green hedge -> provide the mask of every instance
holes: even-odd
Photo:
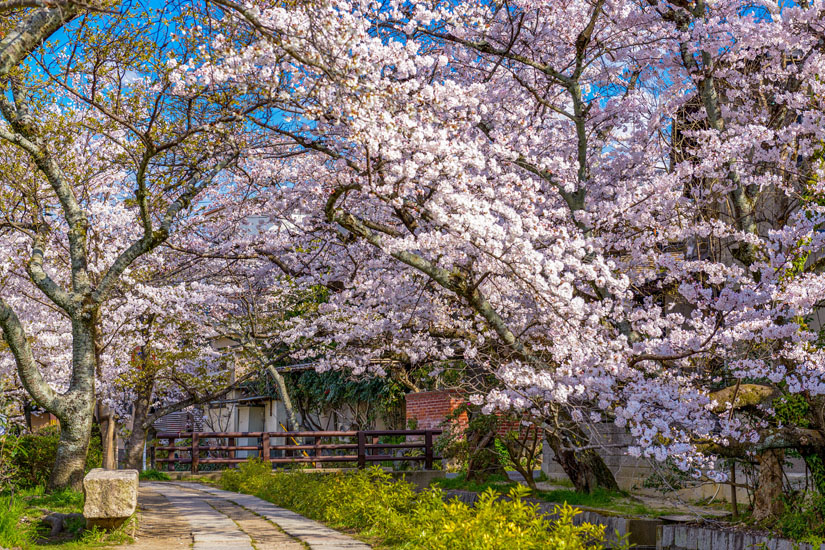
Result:
[[[58,426],[48,426],[31,433],[21,435],[5,434],[0,437],[0,480],[5,487],[28,488],[46,485],[55,462],[60,433]],[[101,466],[102,461],[102,449],[99,435],[93,435],[91,440],[87,457],[86,470]]]
[[[473,508],[456,500],[445,502],[439,489],[429,489],[417,494],[411,484],[393,480],[390,475],[377,468],[352,473],[324,474],[293,472],[272,473],[270,465],[257,462],[249,462],[234,470],[224,472],[220,483],[223,489],[251,494],[339,529],[353,530],[366,537],[378,539],[386,548],[418,550],[486,550],[492,548],[504,548],[516,550],[577,550],[605,548],[603,527],[586,524],[577,527],[571,522],[576,511],[567,505],[556,508],[557,520],[550,521],[538,513],[537,505],[524,501],[527,489],[522,487],[512,488],[509,499],[501,499],[492,491],[484,492]]]

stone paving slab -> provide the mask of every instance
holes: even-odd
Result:
[[[311,550],[370,550],[370,546],[341,532],[336,531],[317,522],[253,496],[221,490],[216,488],[195,483],[181,482],[165,482],[164,485],[173,485],[182,488],[202,492],[214,497],[221,498],[239,505],[261,516],[279,526],[283,531],[307,544]],[[190,495],[189,500],[195,500]]]
[[[194,498],[190,495],[166,484],[152,483],[151,489],[167,498],[185,520],[189,523],[194,541],[193,550],[254,550],[250,537],[240,530],[234,522],[221,513],[212,508],[204,499]]]

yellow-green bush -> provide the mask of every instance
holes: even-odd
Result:
[[[521,487],[512,489],[508,499],[500,499],[492,490],[483,493],[474,508],[457,501],[445,502],[439,488],[416,493],[410,483],[393,480],[390,475],[377,468],[352,473],[322,474],[295,472],[272,473],[268,464],[251,462],[223,474],[221,484],[224,489],[251,494],[337,528],[352,529],[366,536],[379,538],[387,548],[421,550],[483,550],[503,548],[518,550],[578,550],[603,548],[604,538],[603,527],[586,524],[577,527],[571,522],[576,511],[568,506],[556,507],[556,520],[548,520],[539,513],[536,505],[523,500],[528,491]]]

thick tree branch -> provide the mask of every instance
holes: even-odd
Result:
[[[14,311],[4,300],[0,297],[0,327],[3,333],[3,337],[15,357],[18,373],[25,389],[37,403],[52,412],[58,411],[60,397],[48,384],[43,377],[37,365],[26,334],[21,322]]]
[[[57,284],[46,272],[43,266],[46,244],[47,232],[47,227],[45,223],[41,223],[34,238],[31,257],[26,267],[28,275],[38,288],[53,302],[67,313],[71,314],[75,312],[77,303],[73,301],[72,296]]]
[[[204,395],[194,396],[177,402],[157,410],[146,418],[141,427],[144,429],[149,429],[155,421],[167,415],[184,409],[191,406],[209,402],[225,395],[236,388],[241,384],[259,373],[258,371],[251,371],[234,382],[215,391]]]
[[[80,7],[68,2],[61,6],[40,9],[22,19],[15,28],[6,34],[0,42],[0,81],[5,80],[8,74],[16,67],[41,44],[66,23],[78,16]],[[0,11],[5,11],[12,8],[15,0],[4,0],[0,5]],[[8,9],[3,5],[8,4]]]

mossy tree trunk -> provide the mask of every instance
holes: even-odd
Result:
[[[590,438],[583,427],[579,423],[575,422],[567,411],[559,409],[544,423],[546,441],[554,454],[554,458],[574,485],[576,491],[590,493],[599,488],[614,491],[619,490],[615,477],[596,449],[590,447]]]
[[[501,463],[499,453],[495,445],[495,441],[498,425],[498,417],[494,415],[484,415],[473,406],[467,409],[468,422],[465,434],[468,455],[466,480],[482,482],[494,475],[501,476],[506,476],[506,472]]]
[[[594,449],[578,450],[571,446],[569,441],[555,433],[547,433],[547,439],[548,445],[553,451],[555,459],[573,484],[576,491],[589,493],[599,488],[617,492],[619,488],[613,474],[599,454]]]
[[[153,376],[141,380],[138,387],[133,413],[133,426],[126,443],[126,448],[125,467],[128,469],[135,469],[142,472],[143,466],[143,454],[148,436],[146,424],[149,419],[151,400],[154,384]]]
[[[779,518],[784,509],[783,490],[783,470],[782,463],[784,459],[784,451],[777,449],[769,449],[759,453],[758,482],[754,496],[754,504],[752,518],[755,522],[772,522]]]

